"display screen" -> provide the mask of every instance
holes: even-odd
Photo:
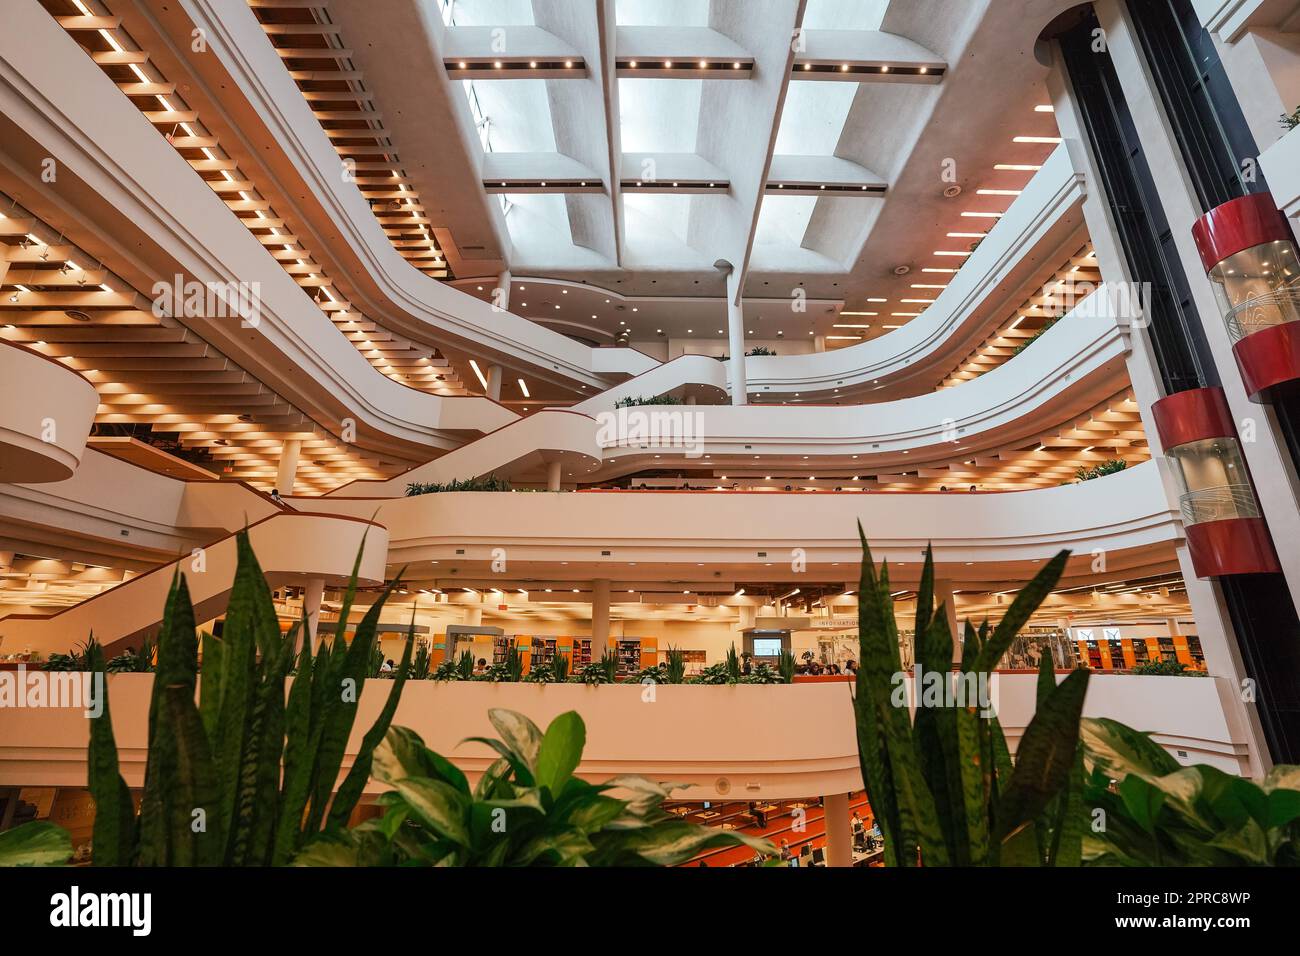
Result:
[[[782,649],[782,638],[755,638],[753,642],[753,653],[755,657],[775,657],[779,656]]]

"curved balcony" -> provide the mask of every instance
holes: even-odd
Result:
[[[0,340],[0,482],[51,482],[67,478],[75,471],[82,457],[99,401],[95,387],[75,371],[33,350]]]
[[[17,614],[0,619],[0,647],[7,653],[32,651],[44,654],[63,652],[84,642],[92,633],[110,654],[121,641],[146,633],[159,624],[173,576],[178,570],[185,575],[199,622],[209,620],[221,613],[229,596],[236,565],[236,542],[233,534],[181,558],[134,577],[83,602],[51,615]],[[346,584],[364,536],[365,547],[358,576],[363,586],[383,583],[388,542],[387,529],[366,519],[282,511],[249,526],[250,540],[270,586],[320,577],[333,586]]]
[[[693,800],[788,798],[844,793],[861,788],[849,684],[841,683],[725,687],[661,686],[652,705],[643,701],[642,687],[419,682],[407,683],[392,723],[416,730],[430,747],[449,757],[475,781],[497,756],[483,745],[463,742],[469,736],[495,736],[486,716],[489,708],[500,707],[522,712],[542,726],[565,710],[578,710],[587,725],[587,741],[577,774],[594,782],[629,773],[686,784],[678,797]],[[1093,675],[1083,715],[1112,718],[1153,733],[1157,742],[1181,752],[1180,761],[1210,763],[1233,775],[1247,771],[1245,737],[1222,702],[1234,689],[1226,679]],[[79,706],[60,708],[0,708],[0,786],[85,786],[89,723]],[[142,787],[153,674],[121,674],[108,677],[112,719],[124,778],[129,787]],[[999,674],[993,688],[1000,721],[1013,752],[1034,710],[1036,675]],[[389,681],[367,680],[342,768],[346,774],[388,693]],[[371,782],[369,794],[384,789]]]

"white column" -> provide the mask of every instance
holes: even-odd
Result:
[[[1047,79],[1058,125],[1076,170],[1082,172],[1089,187],[1083,205],[1084,217],[1104,282],[1133,282],[1099,173],[1087,145],[1088,140],[1067,75],[1063,74],[1059,54]],[[1197,578],[1185,541],[1175,550],[1210,676],[1225,677],[1233,686],[1240,687],[1245,674],[1231,621],[1216,583]],[[1164,395],[1150,339],[1143,329],[1131,329],[1127,367],[1152,457],[1157,459],[1166,488],[1170,511],[1179,512],[1175,483],[1162,458],[1163,451],[1150,408]],[[1239,728],[1250,752],[1248,774],[1261,777],[1272,764],[1255,708],[1244,703],[1240,694],[1232,694],[1225,703],[1230,723]]]
[[[0,244],[0,282],[2,284],[9,268],[8,257],[9,245]]]
[[[296,439],[289,439],[282,442],[279,459],[276,486],[276,490],[283,496],[293,495],[300,450],[300,441]]]
[[[826,861],[828,867],[851,867],[853,863],[849,799],[847,794],[834,794],[823,797],[826,834]]]
[[[553,461],[547,463],[547,490],[553,492],[557,492],[561,490],[562,469],[562,463],[559,461]]]
[[[503,270],[498,274],[494,298],[494,304],[504,311],[508,311],[510,307],[510,297],[512,278],[510,270]]]
[[[757,607],[753,605],[741,605],[737,607],[738,613],[738,627],[741,631],[755,627],[757,612]]]
[[[814,352],[819,353],[825,352],[826,348],[826,339],[824,335],[814,335],[813,338]]]
[[[502,384],[503,371],[500,365],[493,364],[488,367],[487,372],[487,381],[486,396],[496,401],[500,400]]]
[[[599,579],[592,582],[591,625],[592,650],[593,660],[598,659],[608,646],[610,631],[610,581],[606,579]]]
[[[0,569],[6,569],[11,567],[14,555],[14,551],[0,550]]]
[[[739,277],[734,267],[727,273],[726,292],[727,323],[729,340],[731,400],[732,405],[744,405],[748,403],[745,361],[745,335],[743,309],[740,303]]]
[[[482,625],[482,606],[480,604],[466,607],[465,612],[464,625],[477,627]]]
[[[304,588],[303,605],[307,631],[305,638],[314,655],[318,645],[318,635],[320,611],[324,590],[324,580],[319,578],[308,579]],[[299,645],[304,638],[300,636]]]

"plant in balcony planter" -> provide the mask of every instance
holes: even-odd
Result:
[[[144,672],[150,672],[154,670],[154,661],[156,653],[156,646],[146,638],[138,649],[128,649],[108,660],[106,664],[107,673]]]
[[[693,683],[708,685],[734,684],[736,680],[732,678],[727,662],[723,661],[707,666],[693,679]]]
[[[629,397],[615,401],[615,409],[645,406],[659,406],[678,405],[682,404],[682,400],[674,396],[665,394],[656,396],[644,397]]]
[[[430,676],[431,680],[442,682],[464,680],[457,662],[450,660],[444,660],[437,665],[432,672]]]
[[[558,652],[554,655],[552,662],[552,667],[555,677],[555,681],[559,683],[564,683],[568,681],[570,674],[571,661],[569,657],[562,653]]]
[[[528,674],[523,678],[525,682],[536,683],[553,683],[560,682],[553,660],[532,665]]]
[[[473,679],[475,663],[473,653],[469,650],[462,651],[457,659],[456,667],[460,680],[467,681]]]
[[[1300,107],[1297,107],[1295,111],[1290,114],[1281,114],[1280,119],[1280,123],[1287,131],[1300,127]]]
[[[51,654],[41,666],[41,670],[51,672],[82,672],[89,671],[94,669],[91,663],[93,656],[102,652],[102,648],[91,633],[87,641],[65,654],[56,652]]]
[[[1081,724],[1086,761],[1092,771],[1081,797],[1085,812],[1096,822],[1083,836],[1083,858],[1087,865],[1140,866],[1300,866],[1300,767],[1277,765],[1260,784],[1205,765],[1184,767],[1147,735],[1108,719],[1086,719]]]
[[[424,680],[430,678],[430,656],[428,644],[421,644],[413,656],[408,675],[408,679],[415,680]]]
[[[413,627],[386,703],[341,784],[338,780],[383,607],[393,590],[392,585],[368,608],[349,645],[343,637],[353,602],[361,556],[359,549],[332,642],[322,641],[315,655],[305,646],[297,655],[297,673],[286,699],[285,677],[294,661],[300,624],[282,636],[269,588],[244,531],[237,534],[237,565],[221,638],[203,635],[204,678],[195,704],[199,644],[186,580],[180,574],[173,580],[158,637],[158,659],[149,713],[148,750],[143,795],[138,815],[119,769],[107,694],[102,715],[90,723],[89,788],[96,805],[93,839],[95,866],[257,866],[287,863],[308,839],[344,828],[369,776],[373,754],[388,728],[407,676],[414,639]],[[94,670],[103,669],[102,653],[94,652]]]
[[[589,685],[593,685],[613,683],[613,679],[609,675],[602,658],[602,661],[592,661],[583,666],[575,676],[575,679]]]
[[[1137,665],[1132,669],[1131,674],[1147,676],[1183,676],[1196,677],[1205,676],[1203,672],[1188,670],[1185,663],[1175,660],[1150,660]]]
[[[747,684],[776,684],[787,683],[779,672],[766,662],[760,662],[752,668],[751,673],[740,678],[738,683]]]
[[[765,346],[756,346],[745,353],[749,357],[773,356],[777,355],[775,350]]]
[[[780,652],[777,669],[784,683],[793,683],[793,679],[797,671],[798,664],[793,652],[787,649],[783,648]]]
[[[1020,630],[1055,585],[1065,567],[1069,552],[1061,551],[1018,594],[995,629],[966,623],[956,682],[951,674],[954,648],[945,612],[933,606],[933,557],[928,547],[916,601],[916,672],[911,677],[901,669],[898,636],[887,565],[877,570],[860,526],[863,555],[859,593],[859,666],[854,703],[860,762],[870,804],[885,835],[888,866],[1080,865],[1085,819],[1080,810],[1084,768],[1078,730],[1089,673],[1077,669],[1058,686],[1047,655],[1039,675],[1037,711],[1021,739],[1014,764],[987,693],[989,675]],[[909,714],[904,682],[917,679],[915,722]],[[928,673],[941,679],[922,686],[919,678]]]
[[[628,675],[627,683],[643,683],[666,684],[670,683],[665,666],[657,664],[643,668],[634,674]]]
[[[406,496],[412,496],[448,492],[500,492],[512,490],[509,482],[494,475],[464,479],[454,479],[448,482],[414,482],[407,485]]]
[[[1076,471],[1077,481],[1087,481],[1126,470],[1127,462],[1122,459],[1110,459],[1092,467],[1080,466]]]
[[[634,776],[616,777],[596,785],[574,776],[585,746],[585,724],[573,710],[557,716],[543,732],[524,715],[494,708],[488,715],[501,739],[469,738],[489,746],[501,756],[471,789],[465,774],[443,756],[428,748],[413,730],[394,727],[374,756],[374,778],[392,788],[378,798],[385,815],[343,832],[323,835],[300,852],[295,864],[307,866],[670,866],[677,865],[714,846],[746,845],[769,857],[777,851],[770,842],[735,832],[689,824],[661,807],[675,787]]]
[[[667,652],[664,669],[665,673],[666,683],[673,684],[681,684],[685,682],[686,668],[686,654],[679,649],[670,646]]]
[[[725,660],[726,674],[730,683],[734,683],[738,682],[741,676],[742,667],[740,659],[735,649],[734,644],[729,647]]]

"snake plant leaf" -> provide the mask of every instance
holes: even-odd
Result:
[[[313,689],[316,685],[315,668],[324,666],[325,646],[323,642],[314,658],[309,641],[305,638],[298,659],[298,667],[289,692],[285,715],[285,743],[283,753],[283,774],[272,854],[272,865],[285,865],[292,859],[301,842],[301,825],[309,790],[315,743],[318,738],[319,727],[312,724]]]
[[[471,844],[468,823],[470,803],[461,792],[444,782],[428,778],[412,777],[397,781],[394,786],[407,805],[412,816],[440,836],[466,848]]]
[[[367,732],[349,771],[334,797],[327,822],[327,828],[345,826],[362,793],[371,773],[373,758],[376,748],[383,740],[389,729],[409,673],[409,666],[415,641],[413,612],[411,625],[400,663],[393,679],[393,685],[381,713]]]
[[[139,819],[135,864],[143,866],[171,865],[169,822],[172,795],[176,789],[176,741],[172,721],[167,717],[163,689],[173,686],[184,689],[193,697],[197,670],[197,646],[193,608],[184,576],[177,570],[174,574],[165,605],[158,640],[158,660],[151,697],[148,721],[148,750]]]
[[[1045,700],[1026,729],[1018,747],[1016,765],[1008,786],[999,794],[995,809],[994,839],[1000,843],[1034,820],[1043,810],[1051,799],[1064,789],[1075,762],[1079,739],[1079,725],[1089,675],[1086,669],[1076,669]]]
[[[325,706],[321,713],[322,728],[317,749],[306,830],[313,833],[319,830],[340,772],[347,744],[354,723],[371,650],[375,645],[378,622],[384,606],[401,579],[400,573],[370,607],[357,626],[352,642],[341,657],[335,649],[337,667],[331,667],[330,684],[324,696]]]
[[[934,573],[932,544],[928,542],[926,548],[921,577],[917,592],[916,615],[913,633],[917,641],[928,632],[931,618],[934,612]],[[951,659],[951,647],[948,655]]]
[[[174,777],[175,789],[167,794],[168,824],[175,866],[214,866],[221,863],[224,855],[223,832],[211,826],[217,808],[219,791],[211,751],[193,695],[192,687],[170,686],[163,689],[167,718],[174,728],[176,765]]]
[[[950,857],[955,865],[966,865],[969,860],[956,719],[954,709],[950,704],[952,644],[947,615],[942,613],[925,616],[926,630],[916,634],[916,673],[926,681],[939,680],[943,682],[944,699],[937,706],[929,706],[924,692],[919,691],[913,727],[914,747],[925,782],[933,797],[939,825]],[[923,616],[918,612],[918,624]]]
[[[952,722],[957,749],[956,768],[959,774],[962,821],[965,828],[965,840],[958,840],[959,846],[964,845],[963,853],[954,858],[955,865],[984,865],[988,861],[990,834],[989,800],[985,785],[981,748],[980,717],[974,709],[966,707],[953,708]]]
[[[204,632],[201,637],[200,644],[202,658],[202,676],[200,682],[200,712],[209,741],[216,740],[222,692],[222,683],[224,672],[223,656],[225,648],[224,642],[209,632]]]
[[[1047,699],[1056,688],[1054,661],[1050,653],[1045,653],[1040,656],[1036,690],[1036,707],[1042,707]]]
[[[1046,865],[1058,867],[1078,867],[1082,865],[1083,842],[1088,821],[1083,804],[1083,794],[1085,774],[1083,750],[1081,745],[1076,754],[1075,764],[1065,791],[1058,798],[1058,811],[1052,826],[1052,837]]]
[[[237,826],[235,818],[242,766],[245,761],[255,694],[256,659],[264,628],[278,625],[263,573],[252,549],[246,528],[236,533],[237,564],[221,637],[225,645],[221,658],[221,699],[212,747],[220,790],[218,808],[213,821],[214,829],[230,840]]]
[[[1181,766],[1168,752],[1151,740],[1149,735],[1135,730],[1109,718],[1088,718],[1081,722],[1081,736],[1090,765],[1098,766],[1115,779],[1131,774],[1137,774],[1147,778],[1154,778],[1178,771]]]
[[[987,642],[984,642],[974,666],[976,670],[990,671],[995,668],[1021,629],[1055,587],[1066,566],[1070,554],[1069,550],[1062,550],[1056,555],[1020,590]]]
[[[286,726],[285,682],[293,657],[297,636],[296,624],[271,653],[263,657],[260,666],[249,730],[240,769],[241,778],[236,801],[236,824],[229,842],[229,857],[233,866],[266,866],[274,857],[274,831],[278,821],[278,800]]]
[[[73,852],[70,834],[63,828],[47,821],[32,821],[0,833],[0,867],[47,866],[59,866],[68,862]]]
[[[547,788],[553,795],[557,795],[576,769],[585,746],[586,739],[584,722],[576,711],[568,711],[557,716],[548,726],[538,748],[536,762],[536,776],[538,785]]]
[[[94,850],[93,861],[96,866],[128,866],[133,855],[135,836],[135,807],[129,789],[120,775],[119,762],[112,722],[103,654],[97,648],[90,657],[91,670],[101,676],[95,679],[102,681],[102,709],[98,716],[90,718],[90,738],[87,757],[88,771],[88,787],[96,807],[92,838]]]
[[[980,640],[977,631],[969,620],[964,623],[963,638],[960,659],[960,669],[962,673],[972,672],[977,658],[980,646]]]

